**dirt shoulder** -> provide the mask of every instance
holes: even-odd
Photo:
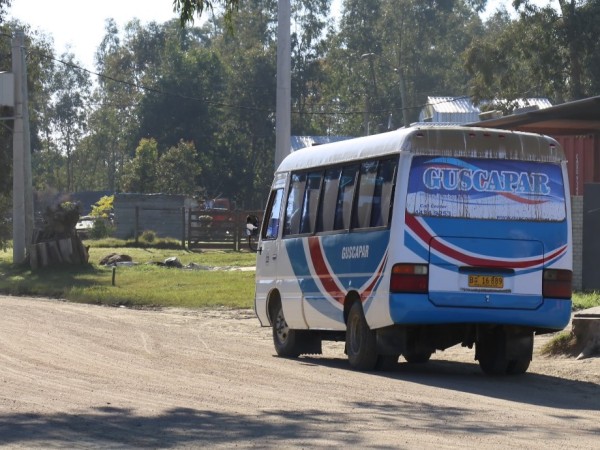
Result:
[[[517,377],[484,377],[473,358],[474,350],[457,347],[435,354],[428,365],[399,364],[396,370],[384,373],[362,373],[349,370],[341,343],[325,343],[323,356],[294,359],[275,358],[269,329],[260,327],[251,310],[212,309],[208,310],[138,310],[75,304],[55,300],[0,296],[0,446],[11,448],[318,448],[340,447],[371,448],[503,448],[597,448],[600,429],[600,359],[544,358],[536,354],[549,336],[536,339],[536,353],[528,374]]]

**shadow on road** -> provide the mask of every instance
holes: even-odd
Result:
[[[553,408],[600,411],[600,384],[563,378],[528,372],[522,375],[512,376],[488,376],[482,373],[478,364],[438,360],[432,360],[424,364],[410,364],[402,361],[390,371],[372,372],[373,376],[385,377],[403,382],[407,382],[517,402]],[[297,361],[301,364],[315,364],[343,370],[351,370],[346,359],[302,358]]]
[[[62,413],[50,414],[0,414],[0,446],[32,448],[119,448],[196,448],[233,447],[278,448],[281,441],[314,439],[318,434],[319,423],[330,423],[327,411],[259,411],[254,415],[249,415],[182,408],[173,409],[156,416],[139,416],[129,409],[113,408],[100,408],[80,415]],[[337,441],[349,446],[358,444],[356,436],[339,431],[332,431]]]

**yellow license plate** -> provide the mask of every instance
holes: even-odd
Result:
[[[487,288],[500,289],[504,287],[503,280],[503,276],[491,275],[468,275],[468,287]]]

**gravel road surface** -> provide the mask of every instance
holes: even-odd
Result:
[[[515,377],[484,377],[473,357],[475,351],[458,347],[434,354],[430,362],[420,366],[401,362],[393,372],[362,373],[349,370],[341,343],[324,343],[324,356],[284,360],[275,356],[269,328],[261,328],[252,311],[219,309],[203,310],[139,310],[75,304],[56,300],[0,296],[0,445],[4,448],[326,448],[426,449],[465,448],[600,449],[600,357],[577,361],[571,358],[545,358],[537,354],[540,345],[550,337],[539,337],[536,341],[536,354],[527,374]]]

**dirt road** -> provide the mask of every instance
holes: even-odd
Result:
[[[528,373],[520,377],[493,378],[482,375],[473,357],[473,350],[454,348],[434,355],[430,364],[414,366],[401,362],[395,371],[384,373],[360,373],[349,370],[341,343],[324,343],[324,357],[291,360],[275,358],[269,329],[261,328],[251,311],[207,310],[200,311],[178,310],[147,311],[74,304],[52,300],[0,297],[0,446],[12,448],[335,448],[343,447],[364,448],[597,448],[600,444],[600,358],[577,361],[570,359],[547,359],[536,355]]]

